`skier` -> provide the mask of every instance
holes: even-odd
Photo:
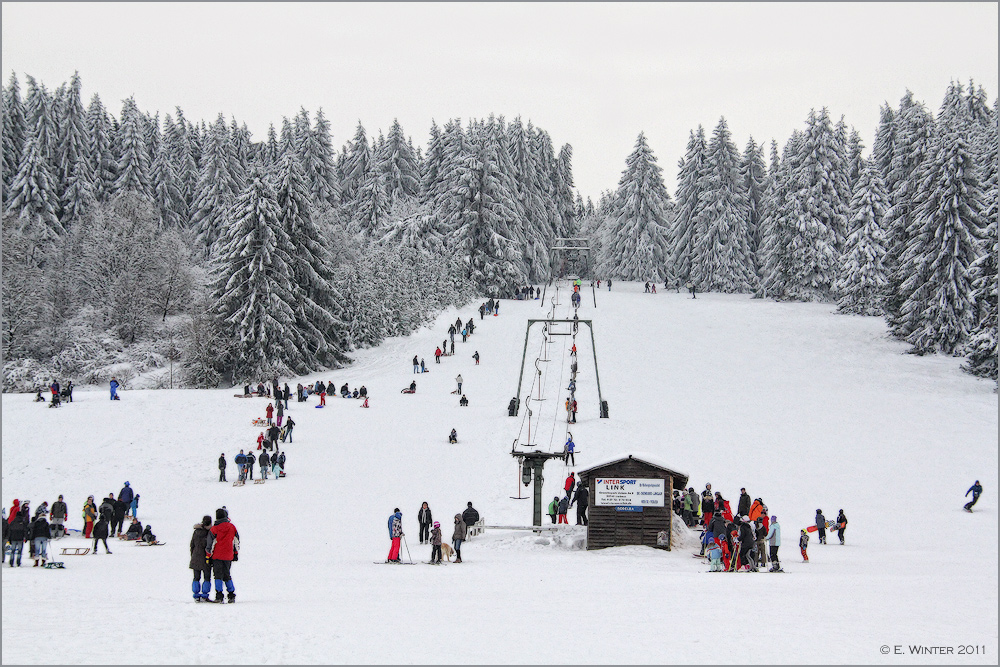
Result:
[[[712,545],[707,553],[711,563],[710,572],[717,572],[722,571],[722,565],[721,561],[723,553],[719,540],[713,540]]]
[[[652,294],[656,294],[657,293],[656,289],[656,285],[654,281],[651,285],[651,292]]]
[[[469,406],[468,405],[468,401],[467,397],[463,394],[460,400],[460,406],[465,407]]]
[[[645,293],[649,293],[650,291],[650,286],[648,280],[644,285],[644,291]]]
[[[430,527],[433,522],[431,511],[427,502],[425,500],[422,504],[418,512],[419,533],[418,537],[420,544],[424,544],[429,539]]]
[[[973,499],[964,506],[965,510],[971,513],[973,508],[982,492],[982,487],[977,479],[974,484],[970,488],[964,496],[968,498],[969,493],[973,493]]]
[[[766,515],[757,518],[754,522],[754,528],[756,539],[755,548],[756,562],[758,566],[763,566],[767,565],[768,556],[767,551],[767,534],[768,532],[767,519]]]
[[[456,514],[454,518],[455,526],[452,539],[453,541],[453,546],[456,556],[455,563],[462,563],[461,552],[461,543],[465,540],[467,531],[466,524],[463,520],[462,515]],[[471,503],[469,503],[469,507],[471,508]]]
[[[468,331],[467,328],[462,328],[461,332],[462,340],[463,343],[467,342]]]
[[[400,541],[403,535],[401,523],[402,515],[399,508],[395,508],[394,513],[389,517],[388,524],[389,536],[391,540],[391,548],[386,562],[400,562]]]
[[[323,406],[327,405],[325,400],[326,396],[326,387],[321,381],[317,383],[317,391],[319,391],[320,401],[319,405]]]
[[[577,510],[576,525],[588,525],[587,511],[589,506],[589,490],[583,481],[584,480],[580,480],[577,486],[574,499],[571,504],[576,504]]]
[[[90,539],[93,531],[94,524],[97,518],[98,510],[93,497],[91,494],[88,498],[83,507],[83,517],[85,521],[84,534],[84,538]]]
[[[739,531],[740,547],[740,567],[746,566],[749,571],[756,571],[756,564],[751,552],[755,545],[756,537],[753,526],[747,515],[742,515]]]
[[[442,353],[441,349],[442,348],[438,347],[435,350],[435,362],[436,364],[440,364],[440,360]]]
[[[119,387],[119,383],[117,382],[116,378],[112,377],[109,384],[110,388],[110,400],[120,400],[117,394],[117,391]]]
[[[818,542],[821,544],[826,544],[826,521],[820,509],[816,509],[816,514],[815,523],[818,534]]]
[[[265,409],[266,417],[268,425],[270,425],[273,423],[272,419],[274,412],[274,407],[270,402]]]
[[[223,595],[222,590],[224,581],[228,594],[228,603],[235,603],[235,587],[231,577],[231,570],[232,562],[238,559],[239,537],[238,530],[229,520],[226,509],[221,508],[216,510],[216,522],[210,530],[206,548],[206,555],[211,559],[212,563],[216,594],[215,603],[223,603]]]
[[[707,526],[711,521],[715,512],[715,508],[714,503],[709,484],[709,486],[706,490],[702,492],[701,503],[701,513],[704,518],[704,520]]]
[[[221,482],[226,482],[226,467],[227,463],[225,458],[224,453],[221,453],[219,458],[218,465],[220,473],[219,480]]]
[[[99,541],[103,542],[105,548],[106,554],[111,554],[107,544],[107,539],[109,535],[109,523],[106,518],[102,515],[95,526],[94,525],[93,534],[94,543],[92,554],[96,555]]]
[[[572,438],[572,434],[569,432],[567,441],[565,445],[566,457],[566,465],[571,465],[575,466],[575,444]]]
[[[460,373],[456,378],[457,386],[457,391],[454,393],[461,393],[463,380],[463,379]]]
[[[68,509],[66,504],[63,499],[63,495],[60,494],[57,501],[52,504],[50,514],[52,530],[54,538],[59,538],[65,535],[65,530],[64,523],[68,515]]]
[[[567,497],[571,496],[572,492],[575,487],[576,483],[575,474],[574,472],[570,472],[564,483],[564,490]]]
[[[190,557],[189,567],[193,572],[192,592],[195,602],[208,601],[211,587],[211,565],[206,553],[209,530],[212,524],[211,516],[205,515],[200,524],[195,524],[189,547]]]
[[[558,524],[568,524],[567,514],[570,502],[570,497],[569,492],[559,502],[557,511],[558,513]],[[569,490],[571,493],[572,489]]]
[[[474,526],[479,521],[480,517],[478,511],[474,509],[471,501],[468,501],[466,510],[462,513],[462,519],[466,526]],[[464,535],[462,539],[465,539]]]
[[[556,524],[557,520],[558,509],[559,503],[559,497],[555,496],[552,502],[550,502],[547,512],[551,519],[552,524]]]
[[[473,358],[475,361],[475,365],[479,365],[480,361],[480,356],[478,350],[474,353]]]
[[[809,535],[807,529],[802,529],[801,531],[799,543],[801,553],[803,558],[803,562],[809,562],[807,551],[809,540]]]
[[[841,544],[844,545],[845,543],[844,537],[844,533],[846,529],[847,521],[846,516],[843,509],[840,509],[836,520],[837,528],[837,534]]]
[[[741,516],[749,515],[751,505],[751,501],[750,497],[747,493],[745,488],[741,488],[741,494],[739,498],[738,505],[737,514]]]
[[[442,552],[441,548],[442,542],[440,523],[435,521],[433,524],[433,528],[430,533],[430,542],[432,546],[431,564],[441,564]]]
[[[285,477],[284,469],[286,461],[285,453],[280,451],[278,458],[278,472],[275,478]]]
[[[612,280],[608,278],[607,283],[608,291],[611,291],[612,284]]]
[[[572,399],[570,403],[570,409],[572,417],[570,422],[576,424],[577,407],[578,405],[576,400]]]
[[[498,317],[499,313],[499,304],[500,306],[499,300],[496,300],[494,304],[494,309],[493,315]]]

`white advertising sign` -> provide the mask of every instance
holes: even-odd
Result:
[[[609,478],[595,478],[595,505],[600,506],[610,506],[640,508],[644,506],[653,507],[664,507],[665,484],[663,479]]]

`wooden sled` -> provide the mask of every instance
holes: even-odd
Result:
[[[256,479],[258,480],[253,480],[254,482],[254,484],[264,484],[266,480],[262,479]]]
[[[90,548],[69,548],[65,547],[61,549],[61,555],[86,555],[90,552]]]
[[[236,480],[238,481],[236,481],[233,482],[233,486],[235,487],[237,486],[241,486],[245,485],[245,482]]]

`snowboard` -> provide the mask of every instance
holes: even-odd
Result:
[[[815,532],[817,531],[819,527],[817,525],[813,525],[806,528],[807,533],[808,532]],[[823,527],[825,528],[829,528],[831,523],[830,521],[826,521]]]
[[[417,564],[416,562],[400,561],[391,563],[388,561],[374,561],[373,564],[383,564],[406,565],[413,565]]]

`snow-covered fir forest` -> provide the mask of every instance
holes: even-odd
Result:
[[[78,75],[52,92],[28,75],[23,90],[15,74],[3,89],[3,391],[31,390],[56,377],[103,384],[113,375],[128,385],[206,387],[337,367],[347,363],[349,351],[415,330],[443,309],[481,296],[510,297],[520,285],[547,282],[553,269],[549,249],[557,237],[588,237],[597,259],[589,277],[694,284],[699,291],[751,294],[761,298],[831,302],[843,313],[885,317],[893,334],[911,344],[913,352],[967,355],[966,371],[997,379],[997,101],[991,107],[982,86],[951,84],[936,115],[908,92],[895,108],[885,104],[870,152],[842,117],[835,122],[826,108],[814,110],[783,144],[736,146],[724,118],[711,130],[692,129],[672,198],[651,147],[640,133],[615,191],[606,191],[596,204],[574,192],[571,145],[556,149],[546,131],[520,119],[489,118],[431,124],[427,147],[415,146],[398,123],[371,139],[363,126],[337,151],[324,112],[302,110],[256,141],[236,119],[188,120],[181,109],[151,115],[126,98],[116,118],[96,93],[85,107]]]

